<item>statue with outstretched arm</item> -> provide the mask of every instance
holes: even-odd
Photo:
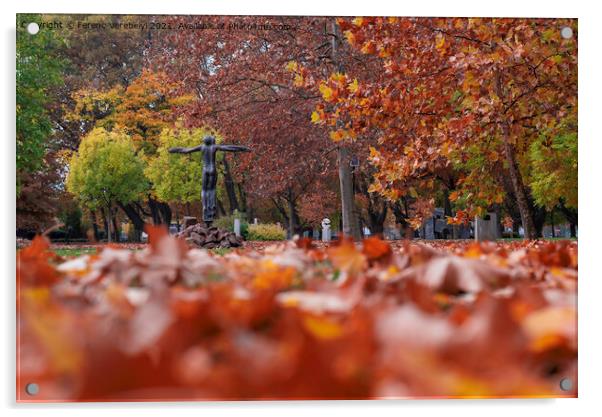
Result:
[[[217,182],[216,151],[237,152],[247,152],[251,150],[247,147],[238,145],[226,145],[216,144],[214,136],[206,136],[203,141],[203,144],[192,148],[183,148],[177,147],[168,149],[170,153],[178,153],[187,154],[195,152],[202,152],[203,163],[202,180],[202,188],[201,197],[203,208],[203,220],[208,228],[215,218],[216,210],[216,188]]]

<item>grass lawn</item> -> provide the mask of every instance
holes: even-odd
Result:
[[[59,248],[53,249],[53,252],[62,257],[75,257],[87,254],[93,254],[97,252],[97,248],[87,247],[81,248],[77,248]]]
[[[85,246],[75,245],[71,246],[63,245],[57,247],[53,247],[51,250],[58,255],[65,258],[77,257],[87,254],[95,254],[97,250],[103,246]],[[245,248],[253,250],[260,250],[269,245],[270,244],[281,243],[283,242],[262,242],[258,246],[257,242],[245,242]],[[222,256],[234,250],[230,248],[216,248],[209,251],[215,255]],[[507,243],[521,241],[524,239],[518,238],[503,238],[496,241],[500,243]],[[569,240],[576,241],[577,239],[573,238],[569,239],[565,238],[545,238],[540,240],[550,241]],[[437,243],[450,242],[454,242],[454,240],[431,240],[427,241],[419,240],[424,243],[432,242]],[[124,248],[137,251],[142,249],[146,245],[141,245],[138,247],[128,247],[124,244]],[[388,241],[393,247],[397,247],[402,241]],[[316,241],[317,246],[321,246],[322,242]],[[465,242],[472,242],[471,238]]]
[[[58,255],[62,257],[76,257],[81,256],[87,254],[95,254],[98,248],[94,247],[74,247],[68,248],[62,247],[60,248],[53,248],[52,251]],[[216,255],[222,256],[226,254],[233,249],[227,248],[214,248],[209,251]],[[140,248],[128,248],[135,251],[140,250]]]

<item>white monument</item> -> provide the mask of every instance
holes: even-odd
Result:
[[[322,229],[322,241],[327,242],[331,241],[331,223],[330,219],[326,218],[324,218],[321,223]]]
[[[241,222],[239,218],[235,218],[234,221],[234,231],[236,236],[240,237],[241,235]]]

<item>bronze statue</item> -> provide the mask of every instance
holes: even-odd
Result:
[[[217,151],[242,152],[251,151],[248,147],[237,145],[216,145],[214,136],[205,136],[203,144],[192,148],[183,148],[177,147],[168,149],[170,153],[180,153],[187,154],[195,152],[202,152],[203,156],[202,187],[201,197],[203,208],[203,220],[208,228],[214,220],[216,212],[216,190],[217,178],[216,161],[215,157]]]

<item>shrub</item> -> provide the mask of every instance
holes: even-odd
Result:
[[[280,225],[267,223],[268,224],[250,224],[248,227],[248,240],[266,241],[285,240],[286,238],[286,232]]]

